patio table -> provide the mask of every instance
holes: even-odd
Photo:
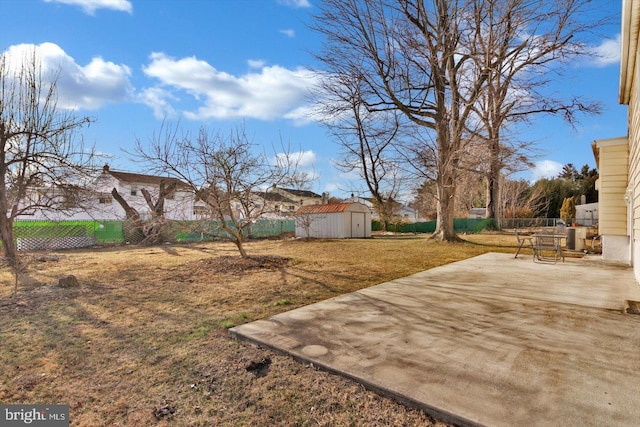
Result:
[[[532,235],[533,241],[533,261],[550,262],[556,263],[560,257],[564,263],[565,258],[562,249],[562,240],[567,237],[563,234],[546,234],[538,233]]]

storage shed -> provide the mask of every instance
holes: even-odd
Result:
[[[367,238],[371,237],[371,212],[367,206],[361,203],[355,202],[344,203],[302,206],[295,213],[296,226],[295,227],[295,233],[296,237],[331,238]]]

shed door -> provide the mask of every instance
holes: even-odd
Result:
[[[365,213],[355,212],[351,212],[351,237],[356,238],[365,238]]]

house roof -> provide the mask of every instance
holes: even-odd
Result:
[[[318,198],[322,198],[322,196],[318,194],[311,191],[305,190],[298,190],[294,189],[280,188],[280,190],[284,191],[290,194],[300,197]]]
[[[112,176],[122,182],[138,183],[158,185],[162,182],[169,184],[176,182],[178,187],[188,187],[188,185],[182,181],[176,178],[164,176],[160,176],[143,174],[126,172],[110,170],[107,164],[103,169],[103,174],[107,174]]]
[[[256,195],[264,199],[265,200],[276,202],[296,203],[296,202],[279,193],[271,192],[257,192]]]
[[[339,203],[335,204],[312,205],[302,206],[296,210],[295,215],[305,214],[336,213],[344,212],[354,203]]]
[[[600,157],[600,148],[605,147],[619,145],[628,145],[628,137],[618,137],[616,138],[610,138],[606,139],[596,140],[592,142],[592,149],[596,162],[596,166],[599,167]]]

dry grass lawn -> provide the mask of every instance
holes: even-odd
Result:
[[[370,392],[352,381],[299,364],[291,359],[230,338],[227,328],[419,271],[491,251],[515,252],[515,237],[491,234],[469,236],[467,242],[458,244],[435,243],[422,236],[380,236],[365,240],[333,240],[321,241],[271,240],[248,242],[247,251],[258,261],[242,261],[231,243],[102,248],[36,254],[16,298],[11,297],[13,280],[7,268],[0,270],[0,403],[58,403],[70,405],[72,426],[135,426],[286,425],[297,426],[386,425],[390,426],[443,425],[422,413]],[[69,288],[58,287],[58,278],[74,274],[81,286]]]

